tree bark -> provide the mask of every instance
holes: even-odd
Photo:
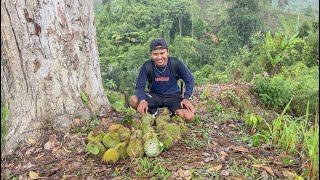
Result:
[[[74,118],[79,117],[84,119],[89,118],[92,113],[106,113],[111,110],[111,106],[104,92],[100,72],[99,58],[96,41],[96,33],[93,6],[93,2],[88,0],[50,0],[34,1],[12,0],[1,0],[1,87],[4,93],[4,99],[10,113],[6,121],[8,130],[5,140],[5,145],[1,152],[4,156],[10,154],[29,137],[36,139],[45,133],[48,127],[58,130],[67,131]],[[85,92],[89,100],[89,107],[83,103],[80,95],[81,91]]]

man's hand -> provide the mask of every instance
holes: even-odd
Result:
[[[141,114],[143,114],[147,112],[148,112],[148,102],[145,100],[141,100],[139,103],[138,108],[137,106],[137,111]]]
[[[189,100],[185,99],[183,99],[180,104],[183,109],[183,106],[186,106],[187,110],[193,112],[194,112],[194,108],[192,104],[191,104]]]

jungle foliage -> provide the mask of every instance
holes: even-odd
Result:
[[[171,55],[176,56],[183,60],[194,74],[197,85],[234,82],[249,82],[255,84],[263,102],[271,109],[282,109],[292,98],[294,106],[292,110],[298,116],[303,115],[307,99],[314,103],[318,103],[319,63],[319,20],[315,13],[319,9],[312,8],[310,4],[301,4],[297,1],[278,1],[278,5],[274,5],[269,1],[241,0],[221,0],[217,1],[209,0],[200,1],[188,0],[147,1],[143,0],[106,0],[96,7],[96,22],[102,74],[106,89],[121,92],[127,96],[134,94],[136,78],[141,64],[149,58],[149,43],[152,38],[161,37],[166,39],[169,45]],[[310,110],[314,115],[318,111],[316,106]]]

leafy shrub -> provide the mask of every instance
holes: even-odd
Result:
[[[289,78],[286,79],[290,84],[290,90],[292,93],[292,97],[293,97],[290,109],[296,116],[301,116],[305,114],[305,108],[307,104],[307,101],[310,101],[310,113],[315,115],[317,110],[319,109],[319,72],[319,66],[314,66],[309,68],[301,62],[300,62],[290,67],[283,70],[283,75]]]
[[[303,59],[307,66],[310,67],[315,66],[319,66],[319,31],[315,31],[317,32],[311,34],[311,35],[306,38],[306,44],[303,49]]]
[[[262,101],[267,107],[277,109],[278,107],[282,107],[290,101],[291,95],[292,93],[290,92],[289,83],[285,78],[283,75],[279,74],[280,75],[276,75],[272,78],[268,78],[270,77],[265,78],[259,75],[258,75],[256,80],[254,82],[257,91]]]

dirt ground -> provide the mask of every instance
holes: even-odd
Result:
[[[208,103],[211,99],[216,99],[221,105],[229,108],[235,106],[234,110],[238,115],[244,112],[244,109],[252,108],[255,112],[260,113],[264,111],[253,92],[250,85],[246,84],[226,84],[201,87],[197,87],[194,92],[193,101],[199,121],[188,124],[190,133],[171,148],[161,153],[158,157],[146,159],[150,162],[154,162],[154,164],[147,166],[140,163],[147,158],[138,160],[128,158],[119,160],[116,164],[104,164],[99,159],[91,158],[84,151],[87,141],[87,133],[64,133],[51,131],[40,140],[38,141],[31,139],[26,140],[26,144],[15,152],[14,156],[6,157],[1,159],[1,179],[85,179],[89,180],[94,179],[236,179],[294,179],[295,174],[301,174],[302,168],[305,161],[297,157],[285,156],[291,160],[289,165],[283,162],[285,155],[278,149],[269,145],[261,145],[257,147],[250,146],[247,142],[238,140],[243,136],[245,125],[243,120],[230,116],[217,120],[209,110]],[[99,117],[101,128],[107,129],[111,122],[118,122],[126,116],[118,112],[113,112],[107,117]],[[240,108],[232,104],[232,101],[223,98],[222,92],[232,91],[240,98],[240,102],[244,102]],[[270,118],[275,114],[269,113]]]

